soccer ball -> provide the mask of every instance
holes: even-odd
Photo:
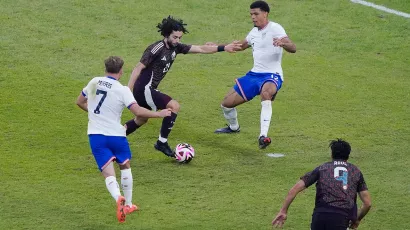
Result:
[[[188,163],[194,158],[195,154],[194,148],[189,144],[185,143],[181,143],[177,145],[175,149],[175,157],[178,162],[183,163]]]

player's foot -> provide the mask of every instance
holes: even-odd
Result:
[[[125,221],[126,216],[125,209],[125,198],[123,196],[119,196],[118,200],[117,201],[117,218],[120,223],[126,222]]]
[[[171,157],[175,157],[175,155],[171,149],[167,142],[163,143],[162,142],[158,140],[156,144],[154,145],[155,149],[158,149],[156,150],[160,151],[166,155],[166,156]]]
[[[137,206],[134,204],[130,205],[132,206],[127,205],[124,207],[125,211],[126,214],[130,214],[131,213],[139,210],[138,206]]]
[[[222,128],[215,130],[214,134],[215,133],[236,133],[240,132],[240,128],[239,126],[237,130],[235,130],[231,129],[229,125],[227,125],[227,127]]]
[[[270,146],[271,140],[271,138],[263,136],[260,136],[259,139],[259,148],[261,149],[265,149],[269,144]]]

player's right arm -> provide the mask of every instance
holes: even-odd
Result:
[[[76,104],[83,110],[87,112],[88,112],[88,108],[87,105],[88,107],[87,101],[88,101],[83,92],[81,92],[77,99]]]
[[[130,111],[136,116],[138,117],[151,118],[161,118],[166,117],[171,115],[171,109],[165,109],[158,112],[151,111],[147,109],[140,106],[135,102],[129,106]]]
[[[128,83],[128,87],[129,87],[131,91],[133,91],[134,85],[136,81],[140,75],[142,70],[146,68],[146,67],[143,63],[139,62],[134,68],[132,72]]]
[[[236,48],[235,51],[242,51],[250,47],[246,39],[242,40],[236,40],[231,43],[232,44],[236,45],[235,48]],[[217,44],[212,42],[208,42],[204,45],[213,46],[225,46],[230,44]]]
[[[91,90],[91,88],[95,87],[96,81],[95,83],[96,79],[97,78],[93,78],[81,92],[77,99],[76,104],[83,110],[87,112],[88,112],[88,95]]]
[[[239,44],[241,44],[241,50],[239,51],[242,51],[250,47],[250,46],[247,40],[245,39],[243,40],[237,40],[232,43]]]

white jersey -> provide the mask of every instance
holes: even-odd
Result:
[[[255,26],[249,33],[246,38],[249,45],[252,46],[253,52],[254,65],[251,71],[258,73],[278,73],[283,81],[283,73],[281,65],[281,61],[283,52],[283,47],[275,47],[273,44],[273,38],[282,38],[287,37],[286,33],[284,29],[280,24],[270,21],[264,28],[260,30]]]
[[[123,109],[130,106],[136,102],[131,91],[128,87],[124,86],[114,78],[109,76],[107,77],[94,77],[82,91],[83,96],[87,97],[88,105],[88,116],[89,120],[88,125],[88,134],[101,134],[107,136],[126,136],[126,130],[121,123],[121,117]]]

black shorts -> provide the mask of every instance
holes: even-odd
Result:
[[[346,216],[336,213],[313,213],[312,217],[311,230],[345,230],[348,228],[349,222],[349,218]]]
[[[150,87],[145,87],[145,89],[143,90],[138,90],[133,92],[134,97],[139,106],[143,107],[147,109],[155,111],[165,109],[167,104],[173,99],[169,96],[160,92],[159,90],[153,89]]]

